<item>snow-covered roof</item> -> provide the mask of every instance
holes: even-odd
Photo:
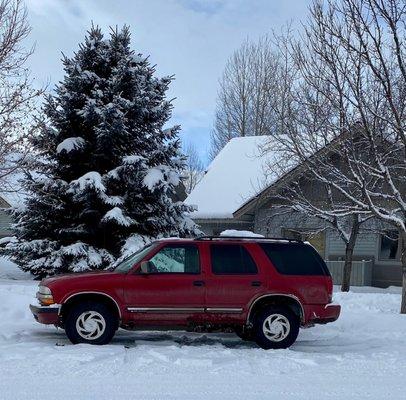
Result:
[[[269,145],[270,136],[251,136],[247,137],[240,137],[231,139],[210,164],[205,175],[192,191],[185,201],[189,205],[195,205],[198,209],[190,215],[194,219],[214,219],[232,218],[234,212],[248,200],[257,194],[276,179],[276,174],[271,173],[267,167],[274,157],[272,151],[260,151]]]

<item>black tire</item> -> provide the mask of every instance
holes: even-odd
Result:
[[[254,340],[253,334],[251,330],[247,331],[248,330],[243,330],[242,328],[238,328],[235,330],[235,334],[244,341],[250,341]]]
[[[289,308],[281,306],[269,306],[259,312],[255,319],[254,328],[255,341],[262,349],[284,349],[290,347],[296,340],[299,332],[300,324],[300,318],[292,312]],[[276,333],[270,331],[269,327],[273,320],[276,325]],[[265,332],[266,327],[268,327],[268,336]],[[267,321],[267,325],[264,327],[265,321]]]
[[[73,306],[68,315],[65,322],[65,331],[68,338],[73,344],[84,343],[99,345],[108,344],[113,337],[118,327],[118,321],[115,315],[111,312],[107,306],[102,303],[92,302],[85,302]],[[91,328],[86,330],[86,327],[83,323],[84,321],[90,324]],[[90,336],[86,337],[85,332],[88,332]],[[90,317],[92,321],[88,321]]]

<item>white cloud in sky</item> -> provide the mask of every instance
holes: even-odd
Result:
[[[77,49],[78,43],[82,41],[92,22],[99,25],[107,33],[109,26],[128,24],[131,28],[133,48],[137,51],[150,56],[151,63],[156,64],[158,75],[175,75],[176,78],[171,87],[169,97],[175,97],[173,122],[182,124],[182,137],[186,142],[190,141],[196,144],[200,153],[203,157],[209,145],[210,130],[212,126],[218,81],[227,59],[246,37],[254,39],[274,29],[278,30],[285,22],[292,20],[296,21],[305,16],[309,0],[133,0],[26,0],[32,31],[30,41],[36,42],[36,50],[30,61],[33,74],[39,83],[50,82],[50,88],[63,76],[61,60],[61,52],[69,56]]]

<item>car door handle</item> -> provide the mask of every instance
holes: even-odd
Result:
[[[200,286],[200,287],[205,285],[205,282],[203,281],[194,281],[193,284],[195,286]]]
[[[257,287],[261,286],[261,282],[259,281],[252,281],[251,284],[251,286]]]

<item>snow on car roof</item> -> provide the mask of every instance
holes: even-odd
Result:
[[[269,144],[270,136],[249,136],[231,139],[210,164],[205,175],[185,200],[186,204],[196,206],[197,210],[189,215],[193,218],[213,219],[218,218],[232,218],[235,211],[247,201],[276,180],[277,176],[267,168],[268,164],[273,161],[274,155],[272,151],[263,151]]]

